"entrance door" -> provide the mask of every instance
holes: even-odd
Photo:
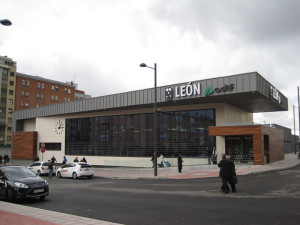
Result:
[[[225,140],[226,150],[226,154],[230,155],[232,160],[236,162],[244,163],[253,162],[253,137],[251,136],[226,136]]]

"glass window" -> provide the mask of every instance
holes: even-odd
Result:
[[[153,130],[154,118],[152,113],[148,114],[137,114],[113,116],[105,116],[85,118],[66,119],[66,155],[95,155],[118,156],[128,156],[149,157],[153,155],[153,149],[154,141]],[[205,152],[206,146],[215,146],[215,137],[210,137],[208,133],[208,126],[215,126],[215,110],[207,110],[200,110],[173,112],[158,113],[157,124],[157,146],[158,154],[161,153],[168,157],[175,157],[180,152],[186,157],[205,157]]]
[[[42,82],[41,87],[43,90],[44,88],[44,84]]]
[[[9,90],[9,95],[13,95],[14,93],[14,91],[13,90]]]

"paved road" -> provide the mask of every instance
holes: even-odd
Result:
[[[293,169],[254,175],[240,176],[236,193],[223,194],[219,192],[220,179],[214,178],[179,180],[146,180],[142,179],[132,180],[114,180],[97,178],[90,180],[86,179],[76,180],[55,178],[49,181],[51,189],[51,196],[44,202],[33,200],[24,202],[20,204],[61,212],[97,219],[126,224],[195,224],[295,224],[299,224],[300,214],[300,165]]]

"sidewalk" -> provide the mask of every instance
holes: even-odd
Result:
[[[0,201],[0,224],[11,225],[17,224],[20,225],[36,225],[40,224],[47,225],[57,225],[80,224],[103,225],[115,225],[117,224],[104,221],[92,219],[46,210]],[[178,173],[177,167],[170,167],[158,168],[158,172],[157,177],[154,177],[154,168],[94,168],[95,172],[95,176],[108,179],[191,179],[196,178],[219,177],[219,168],[215,165],[209,165],[187,166],[183,166],[182,173]],[[236,169],[237,175],[242,175],[268,172],[272,171],[288,169],[296,166],[300,164],[300,162],[295,154],[291,153],[292,154],[285,154],[285,160],[265,165],[256,166],[248,164],[236,164]]]
[[[157,176],[155,177],[153,168],[127,168],[123,167],[103,168],[94,168],[95,176],[103,178],[112,179],[187,179],[198,178],[219,177],[219,169],[217,165],[208,165],[186,166],[183,164],[182,173],[178,173],[177,166],[157,168]],[[236,171],[237,175],[242,175],[260,173],[291,168],[300,164],[300,161],[294,153],[285,154],[285,160],[269,164],[263,165],[242,164],[236,163]]]

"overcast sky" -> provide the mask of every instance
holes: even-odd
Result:
[[[94,97],[153,87],[153,71],[138,65],[143,62],[151,66],[157,62],[158,86],[256,71],[283,93],[289,99],[289,112],[255,113],[255,123],[276,123],[293,129],[293,105],[297,106],[297,88],[300,84],[300,0],[294,0],[146,0],[1,0],[0,19],[8,18],[14,23],[11,27],[0,26],[0,55],[12,58],[18,63],[17,68],[18,72],[39,76],[64,82],[73,80],[83,90]],[[296,132],[298,135],[298,111],[296,111]]]

